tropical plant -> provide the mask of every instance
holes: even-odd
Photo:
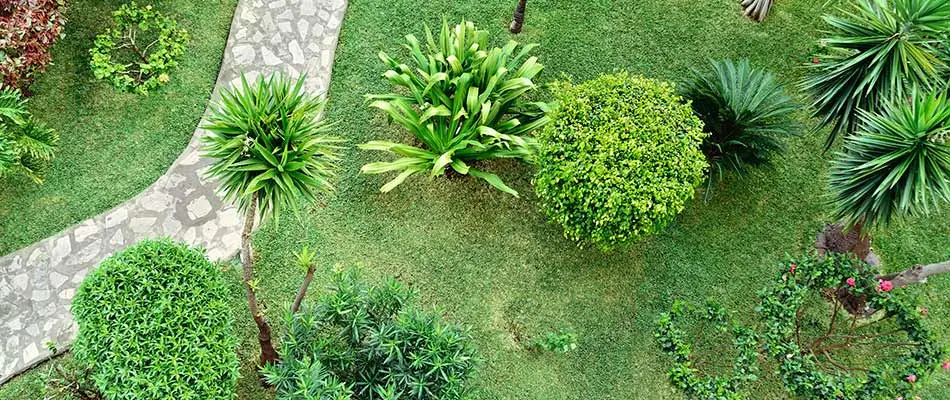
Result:
[[[177,22],[154,9],[151,5],[140,7],[134,2],[123,5],[113,13],[114,26],[96,37],[94,47],[90,49],[91,65],[95,78],[109,81],[118,89],[146,95],[152,90],[169,81],[168,72],[178,64],[177,59],[184,53],[189,37],[187,31],[178,27]]]
[[[19,91],[11,87],[0,85],[0,177],[16,172],[22,173],[37,183],[42,183],[43,177],[54,156],[59,138],[57,133],[35,120],[26,108],[27,101],[23,99]]]
[[[534,57],[526,58],[535,45],[525,46],[516,53],[519,44],[513,41],[501,48],[490,48],[488,31],[476,30],[473,23],[464,20],[452,29],[444,20],[440,36],[435,39],[427,26],[425,53],[414,35],[406,35],[406,47],[410,52],[412,66],[400,62],[381,51],[379,57],[390,69],[384,75],[395,87],[405,89],[395,93],[367,96],[371,106],[384,111],[388,117],[414,135],[420,146],[373,140],[358,147],[363,149],[391,152],[402,157],[394,161],[369,163],[362,168],[362,173],[373,174],[400,171],[395,179],[384,185],[380,191],[388,192],[414,174],[428,172],[433,176],[443,175],[449,167],[457,173],[483,179],[496,188],[517,197],[517,192],[505,184],[497,175],[474,168],[471,164],[480,160],[511,158],[532,162],[536,149],[536,141],[527,134],[549,122],[544,113],[548,108],[545,103],[527,102],[523,99],[536,89],[533,80],[543,68]]]
[[[950,101],[946,92],[926,94],[918,90],[913,90],[909,99],[896,99],[886,102],[878,112],[859,111],[860,124],[857,133],[846,139],[843,150],[836,154],[831,166],[830,183],[835,205],[835,216],[850,225],[877,226],[889,223],[895,217],[928,213],[932,208],[950,200]]]
[[[92,380],[104,399],[210,399],[231,400],[235,398],[235,385],[238,375],[238,361],[228,285],[219,269],[206,259],[202,251],[166,240],[157,241],[146,240],[108,258],[88,275],[79,287],[71,308],[79,327],[77,338],[72,347],[75,358],[81,365],[90,367]]]
[[[747,165],[758,165],[767,164],[773,155],[784,150],[784,145],[780,138],[798,134],[800,130],[799,124],[792,118],[792,114],[798,107],[770,72],[752,68],[747,59],[736,63],[730,60],[712,62],[713,70],[705,71],[693,70],[693,77],[685,82],[681,88],[684,97],[690,101],[694,111],[703,122],[704,130],[710,134],[704,140],[702,148],[711,166],[711,175],[721,177],[725,169],[743,173]]]
[[[226,200],[235,203],[246,216],[242,238],[241,256],[245,291],[251,313],[258,327],[262,365],[276,362],[278,355],[271,342],[270,326],[261,310],[255,291],[250,236],[257,218],[265,222],[285,207],[298,211],[299,199],[314,203],[333,191],[338,159],[339,139],[328,136],[328,123],[320,118],[326,104],[325,99],[307,94],[303,89],[305,76],[294,81],[282,74],[275,74],[268,77],[259,76],[252,85],[243,74],[240,84],[223,91],[220,100],[213,105],[204,127],[209,133],[203,139],[204,156],[213,160],[207,173],[209,177],[218,180]]]
[[[0,3],[0,80],[4,85],[24,90],[32,83],[37,73],[42,72],[52,59],[50,50],[55,41],[63,36],[63,28],[66,21],[62,13],[65,4],[65,0],[5,0]]]
[[[602,76],[579,85],[567,83],[554,84],[552,88],[559,105],[551,115],[552,121],[539,135],[540,148],[534,186],[541,202],[541,209],[565,230],[565,236],[576,241],[588,240],[603,250],[626,244],[659,231],[677,215],[694,195],[696,186],[702,182],[707,165],[700,146],[706,135],[702,130],[702,123],[669,83],[619,73]]]
[[[471,385],[467,380],[474,374],[477,364],[472,338],[461,328],[444,322],[437,316],[421,311],[415,304],[412,291],[392,278],[382,285],[367,285],[353,269],[334,272],[329,294],[324,295],[314,306],[306,306],[298,313],[288,313],[286,319],[287,330],[281,342],[281,363],[263,368],[268,381],[276,387],[278,400],[325,399],[470,399]]]
[[[830,148],[838,135],[852,133],[858,122],[858,110],[874,111],[891,96],[899,96],[908,86],[933,87],[941,82],[948,61],[938,47],[950,29],[950,0],[854,0],[850,7],[839,10],[844,16],[825,16],[824,20],[831,26],[830,38],[822,39],[831,53],[823,57],[821,62],[808,65],[809,72],[800,86],[813,97],[814,116],[820,118],[820,126],[831,126],[831,132],[826,141],[826,148]]]

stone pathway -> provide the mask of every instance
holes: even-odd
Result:
[[[199,155],[199,139],[205,132],[198,128],[189,145],[166,173],[140,195],[113,209],[30,246],[0,258],[0,335],[5,343],[0,350],[0,384],[48,356],[45,343],[54,341],[61,350],[75,337],[76,327],[68,308],[79,284],[92,268],[109,255],[146,238],[167,236],[206,248],[210,258],[217,260],[233,257],[239,249],[242,219],[234,206],[224,204],[214,191],[217,185],[202,176],[208,162]],[[340,26],[347,6],[346,0],[240,0],[236,10],[217,83],[216,90],[238,81],[242,70],[252,79],[257,74],[280,70],[294,74],[307,73],[306,88],[315,93],[325,93],[328,88],[331,69]]]

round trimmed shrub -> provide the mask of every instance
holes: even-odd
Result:
[[[686,202],[693,198],[696,188],[703,180],[707,164],[700,147],[705,135],[702,123],[693,113],[692,108],[676,95],[673,84],[621,73],[603,75],[584,84],[557,83],[552,88],[559,105],[551,115],[552,121],[540,134],[539,169],[533,182],[543,210],[551,219],[564,227],[566,237],[576,241],[588,240],[603,250],[621,246],[659,231],[684,209]]]
[[[167,240],[142,242],[110,257],[88,276],[80,286],[72,305],[72,311],[80,328],[73,349],[76,360],[91,368],[95,385],[106,399],[234,399],[239,366],[235,351],[236,337],[233,331],[232,311],[228,305],[226,284],[219,270],[207,260],[201,251]]]

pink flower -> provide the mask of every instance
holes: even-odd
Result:
[[[893,285],[891,281],[881,280],[879,280],[878,292],[879,291],[888,292],[892,290],[893,289]]]
[[[855,278],[851,277],[850,277],[846,280],[847,284],[851,287],[854,287],[856,283],[856,282]]]
[[[817,57],[813,57],[812,62],[814,64],[819,64],[820,62],[819,58]]]
[[[911,374],[906,377],[906,380],[911,383],[915,383],[917,379],[916,375],[912,374]]]
[[[797,265],[795,264],[791,264],[790,269],[790,273],[792,273],[794,274],[797,268]]]
[[[924,315],[928,314],[929,310],[926,308],[921,308],[920,311],[921,314]]]
[[[942,369],[950,371],[950,361],[947,361],[941,365]]]
[[[904,397],[902,396],[900,396],[895,399],[896,400],[904,400]]]

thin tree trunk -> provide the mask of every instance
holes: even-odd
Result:
[[[921,284],[926,283],[928,278],[931,276],[943,273],[950,272],[950,260],[942,262],[926,265],[917,265],[900,272],[892,274],[878,276],[878,279],[890,281],[894,287],[903,287],[908,285]]]
[[[515,11],[513,15],[513,19],[509,27],[511,33],[517,34],[521,32],[522,30],[524,20],[526,5],[526,0],[519,0],[518,4]]]
[[[291,308],[291,314],[296,314],[298,311],[305,296],[309,286],[312,280],[315,269],[315,266],[312,262],[307,268],[305,278],[298,290],[296,297],[293,304]]]
[[[251,235],[256,217],[257,201],[257,195],[254,194],[249,205],[242,234],[242,241],[241,256],[243,275],[243,281],[250,312],[259,330],[258,338],[261,349],[260,360],[261,365],[273,364],[279,361],[279,357],[272,343],[272,339],[271,328],[265,317],[261,311],[254,290],[251,285],[253,278],[253,258],[251,246]]]
[[[744,14],[757,22],[760,22],[764,20],[768,14],[774,0],[744,0],[740,3],[744,9]]]

